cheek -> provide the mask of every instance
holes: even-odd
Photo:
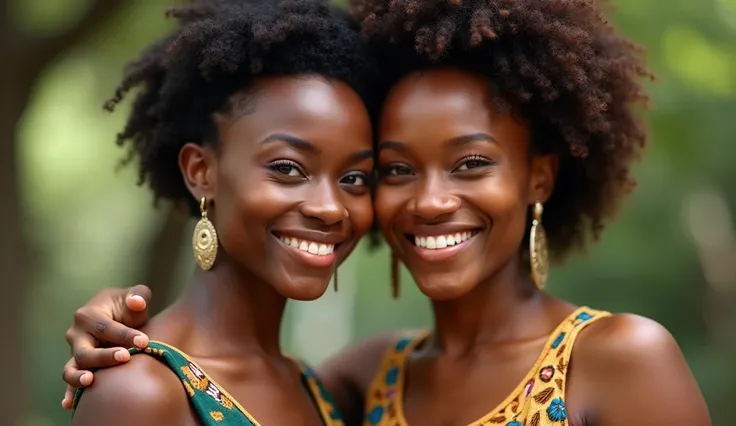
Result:
[[[369,230],[374,218],[372,201],[369,195],[357,196],[348,195],[345,204],[356,239],[360,238]]]
[[[385,231],[390,225],[393,219],[400,213],[401,207],[405,202],[404,198],[407,193],[406,188],[403,188],[379,183],[376,190],[374,202],[374,207],[376,214],[376,219],[379,223],[381,229]]]

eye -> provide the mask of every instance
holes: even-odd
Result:
[[[384,167],[384,174],[394,176],[398,176],[409,175],[413,172],[408,166],[401,164],[396,164],[392,165]]]
[[[366,186],[368,178],[364,173],[352,173],[345,176],[340,180],[340,184],[344,184],[352,186],[361,187]]]
[[[290,177],[299,177],[306,178],[305,174],[300,166],[295,162],[288,160],[279,160],[274,162],[269,165],[269,168],[285,176]]]
[[[475,155],[466,158],[462,160],[460,164],[454,171],[458,171],[460,172],[464,171],[468,171],[492,165],[492,161],[480,156]]]

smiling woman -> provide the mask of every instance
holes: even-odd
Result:
[[[279,351],[280,322],[287,299],[312,300],[324,294],[336,266],[349,254],[373,221],[369,184],[373,163],[370,117],[363,101],[371,60],[345,15],[330,8],[328,0],[259,1],[201,0],[169,11],[181,24],[173,34],[151,47],[128,71],[108,109],[112,110],[129,90],[141,87],[118,143],[130,147],[131,158],[139,160],[141,181],[149,184],[156,198],[188,206],[199,220],[192,240],[197,268],[183,297],[145,327],[155,341],[143,350],[135,349],[127,366],[98,372],[95,386],[76,395],[73,425],[174,425],[343,424],[336,406],[309,368]],[[128,352],[118,352],[116,357],[130,358]]]

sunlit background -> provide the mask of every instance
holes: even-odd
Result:
[[[0,206],[2,287],[0,309],[2,388],[0,395],[1,425],[44,426],[69,424],[70,414],[59,407],[63,392],[60,369],[71,354],[63,338],[75,310],[100,288],[147,282],[154,290],[156,308],[175,298],[193,265],[189,245],[192,223],[165,208],[153,209],[149,192],[135,185],[135,168],[115,169],[123,153],[114,143],[114,133],[120,129],[126,109],[109,116],[100,108],[120,79],[122,66],[170,25],[163,20],[163,10],[170,2],[159,0],[0,0]],[[550,291],[574,302],[608,310],[633,312],[659,320],[676,336],[707,398],[715,426],[732,426],[736,381],[736,149],[736,0],[619,0],[613,17],[624,33],[648,48],[650,64],[662,81],[650,85],[654,109],[648,116],[653,142],[637,171],[640,184],[615,223],[609,227],[598,245],[551,272]],[[390,299],[388,253],[385,248],[371,254],[362,246],[339,271],[340,292],[330,292],[317,302],[290,304],[285,324],[284,345],[314,363],[349,343],[383,330],[429,325],[429,306],[404,272],[401,300]]]

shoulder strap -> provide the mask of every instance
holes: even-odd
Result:
[[[308,391],[322,418],[324,424],[332,426],[344,426],[341,414],[333,397],[324,386],[322,382],[318,379],[313,370],[307,363],[300,359],[292,358],[293,361],[298,365],[302,372],[302,381],[303,385]]]
[[[428,331],[413,332],[406,332],[399,334],[386,351],[383,359],[372,381],[366,397],[365,415],[365,425],[378,425],[385,421],[395,419],[397,406],[394,402],[395,396],[400,392],[403,386],[403,370],[406,365],[406,359],[419,344],[423,342],[428,334]]]
[[[216,383],[209,378],[205,373],[182,352],[176,348],[160,342],[151,341],[145,350],[129,349],[131,355],[145,354],[153,357],[171,369],[181,381],[193,407],[204,426],[261,426],[239,404]],[[76,408],[84,389],[79,389],[75,395],[74,408]]]
[[[565,400],[567,373],[572,349],[580,332],[586,327],[594,322],[611,315],[607,312],[594,310],[587,307],[581,307],[566,318],[556,331],[556,335],[543,354],[534,377],[527,383],[524,393],[524,406],[520,413],[528,424],[543,425],[540,421],[560,422],[567,419],[567,410]]]

